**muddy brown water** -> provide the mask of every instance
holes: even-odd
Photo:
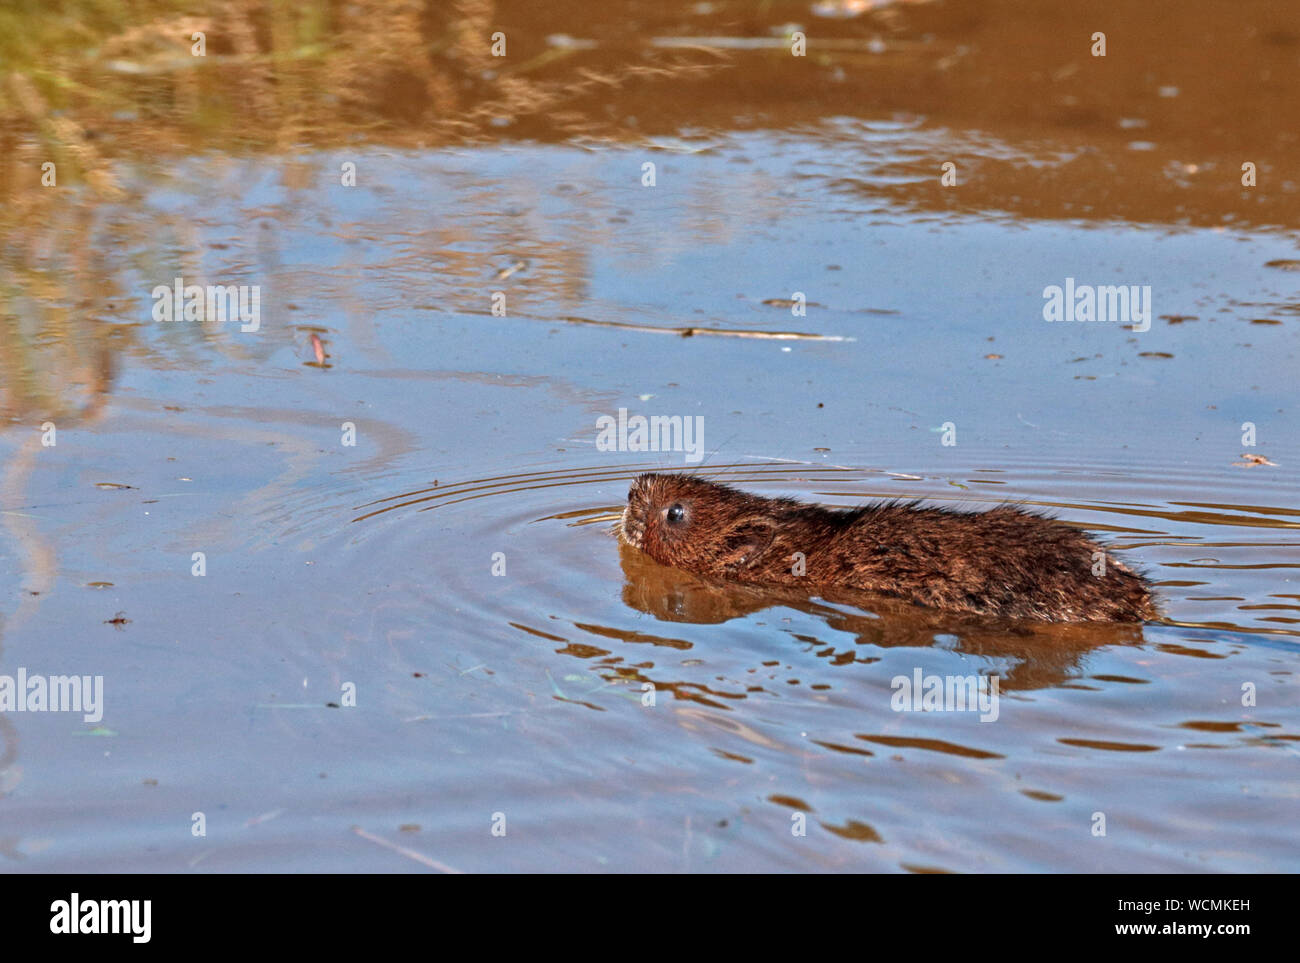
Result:
[[[256,21],[209,66],[180,68],[141,34],[70,70],[103,79],[103,97],[57,115],[88,130],[62,192],[43,192],[30,164],[68,130],[11,111],[0,266],[0,674],[102,676],[102,719],[66,712],[0,712],[0,865],[7,871],[739,871],[1294,871],[1300,868],[1300,502],[1296,481],[1297,252],[1292,85],[1300,28],[1284,6],[1261,4],[1225,20],[1211,4],[1179,4],[1167,30],[1138,3],[1035,9],[992,3],[892,4],[856,17],[819,17],[807,4],[620,6],[536,23],[531,7],[468,4],[403,25],[433,43],[428,61],[383,62],[379,35],[334,22],[317,53],[256,61],[284,37]],[[694,470],[756,491],[840,505],[904,496],[962,508],[1027,503],[1103,534],[1157,582],[1166,618],[1144,626],[1016,626],[707,583],[649,563],[609,534],[632,477],[644,470]],[[259,330],[220,321],[156,322],[152,290],[177,278],[260,288]],[[1044,320],[1044,291],[1065,283],[1150,286],[1150,325]],[[699,451],[605,451],[599,425],[620,414],[702,419]],[[896,682],[997,676],[997,711],[899,711]],[[473,37],[495,16],[520,42],[504,67],[483,59]],[[768,42],[793,22],[813,37],[805,61]],[[337,97],[328,77],[368,65],[386,69]],[[1087,55],[1093,30],[1108,30],[1107,58]],[[252,124],[224,111],[246,101],[260,106]],[[1242,186],[1242,159],[1257,163],[1258,185]]]

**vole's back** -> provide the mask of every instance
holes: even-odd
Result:
[[[811,579],[905,598],[916,603],[948,610],[1057,621],[1141,621],[1157,615],[1147,583],[1081,531],[1058,521],[1004,506],[981,514],[888,504],[864,509],[824,542],[822,548],[807,558],[807,574]]]

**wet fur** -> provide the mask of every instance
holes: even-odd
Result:
[[[1148,581],[1083,532],[1055,519],[1005,505],[986,512],[964,512],[888,501],[850,509],[830,509],[782,498],[764,498],[690,475],[646,474],[635,479],[619,529],[621,538],[662,564],[737,582],[805,587],[835,586],[895,597],[940,610],[1062,622],[1095,621],[1136,622],[1158,617]],[[680,504],[686,517],[681,523],[670,523],[666,510]],[[1105,553],[1105,576],[1092,575],[1096,552]],[[795,552],[805,555],[805,575],[792,573]]]

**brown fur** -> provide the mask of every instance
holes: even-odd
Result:
[[[1158,617],[1148,582],[1083,532],[1064,523],[1007,506],[976,514],[890,502],[837,510],[784,499],[764,498],[688,475],[645,474],[634,480],[620,526],[620,538],[660,563],[712,577],[757,584],[798,586],[811,590],[833,586],[890,596],[945,611],[1062,622],[1093,621],[1137,622]],[[1093,576],[1094,552],[1105,554],[1105,576]],[[805,556],[806,574],[794,575],[794,554]]]

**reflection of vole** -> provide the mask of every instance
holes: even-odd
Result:
[[[883,649],[944,647],[971,657],[1004,663],[995,669],[1007,691],[1055,686],[1083,673],[1081,662],[1086,654],[1101,647],[1142,644],[1143,627],[1130,623],[1102,622],[1057,623],[1008,619],[922,608],[900,600],[849,589],[818,587],[818,599],[789,586],[764,586],[709,580],[681,569],[661,565],[625,543],[618,550],[624,576],[623,601],[632,608],[669,623],[717,624],[769,610],[769,615],[799,612],[824,623],[825,635],[814,627],[781,628],[802,645],[812,645],[831,666],[878,662]],[[692,644],[680,638],[637,633],[637,642],[687,649]],[[760,618],[756,624],[777,624],[773,618]],[[853,637],[853,644],[845,646],[845,635]]]
[[[763,498],[688,475],[645,474],[634,480],[619,528],[622,539],[660,563],[713,577],[749,583],[800,587],[814,592],[834,586],[884,595],[943,610],[1052,621],[1140,621],[1157,617],[1149,583],[1080,531],[1061,522],[1005,506],[978,514],[883,502],[855,509],[834,510],[783,499]]]

